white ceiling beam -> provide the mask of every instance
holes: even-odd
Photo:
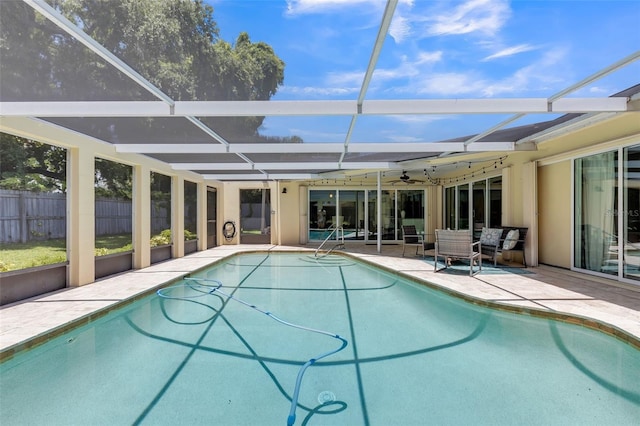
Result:
[[[522,112],[531,113],[539,113],[548,112],[548,104],[546,98],[516,98],[512,99],[442,99],[374,100],[366,101],[362,107],[363,115],[410,114],[485,114]]]
[[[479,142],[475,141],[477,142],[472,142],[466,145],[465,149],[459,151],[475,152],[486,151],[513,151],[515,147],[515,142]]]
[[[269,143],[261,144],[232,144],[228,146],[213,144],[158,144],[149,143],[145,144],[116,144],[116,151],[123,153],[158,154],[221,154],[228,153],[251,154],[319,154],[330,153],[339,154],[343,152],[345,148],[342,143],[302,143],[294,144],[290,143],[274,144]],[[507,151],[514,150],[515,142],[503,141],[488,141],[469,144],[466,148],[464,142],[425,142],[403,143],[365,143],[349,144],[348,153],[373,153],[442,152],[446,151],[455,152],[483,150],[490,151]]]
[[[178,143],[172,144],[162,144],[149,143],[145,144],[116,144],[115,146],[116,152],[124,153],[159,154],[171,154],[178,153],[191,154],[195,153],[200,154],[218,154],[227,153],[228,151],[226,146],[221,144],[182,144]]]
[[[272,153],[285,154],[290,153],[294,154],[299,153],[341,153],[344,149],[342,143],[284,143],[280,144],[276,143],[254,144],[246,144],[232,144],[229,148],[229,152],[239,152],[247,154],[256,153]]]
[[[463,150],[464,146],[462,142],[430,142],[390,143],[379,142],[381,143],[352,143],[348,145],[348,153],[368,153],[419,152],[437,152],[445,150]]]
[[[355,128],[358,116],[362,111],[362,106],[380,55],[382,49],[390,28],[398,1],[399,0],[388,0],[383,13],[382,20],[376,38],[366,71],[363,80],[357,100],[357,109],[356,114],[352,115],[350,122],[349,127],[345,136],[344,143],[345,149],[349,146],[353,132]],[[339,162],[343,161],[346,154],[346,149],[341,155]]]
[[[550,112],[567,113],[609,112],[623,112],[628,110],[628,99],[624,97],[610,97],[606,98],[561,98],[551,103]]]
[[[193,124],[201,130],[219,142],[225,147],[229,146],[229,142],[228,142],[222,137],[203,123],[197,118],[190,116],[185,117]]]
[[[258,168],[251,164],[247,163],[222,163],[204,162],[202,163],[169,163],[172,169],[177,170],[257,170]]]
[[[314,179],[318,177],[318,174],[302,173],[297,174],[295,173],[285,174],[202,174],[203,179],[208,180],[226,180],[230,181],[253,180],[257,180],[261,181],[268,180],[303,180]]]
[[[222,101],[176,102],[173,109],[164,102],[154,101],[72,101],[68,102],[0,102],[0,114],[4,116],[69,117],[200,117],[281,116],[354,116],[359,114],[356,101]],[[419,115],[444,114],[564,113],[623,112],[631,110],[628,99],[624,97],[608,97],[606,98],[565,98],[549,103],[546,98],[478,99],[371,100],[363,102],[361,115]]]
[[[148,117],[156,116],[162,117],[171,115],[171,107],[165,103],[160,101],[91,101],[85,102],[81,101],[77,102],[0,102],[0,114],[4,116],[61,117]]]
[[[593,74],[557,93],[549,97],[549,101],[553,102],[597,80],[639,59],[640,59],[640,50],[638,50],[625,57],[609,66],[604,68]]]
[[[377,62],[383,46],[388,34],[397,5],[398,0],[388,0],[384,10],[381,23],[374,44],[372,52],[358,97],[358,104],[361,105],[365,99],[366,93],[376,67]]]
[[[176,102],[175,109],[175,115],[208,116],[226,116],[230,117],[243,116],[303,116],[350,115],[357,114],[357,105],[355,101],[334,100],[330,101],[310,101],[298,100],[296,101],[184,101]]]
[[[176,170],[298,170],[321,169],[354,170],[366,168],[385,169],[395,169],[399,167],[394,162],[344,162],[340,164],[337,162],[290,162],[256,163],[252,165],[244,163],[227,163],[203,162],[201,163],[170,163],[171,167]]]

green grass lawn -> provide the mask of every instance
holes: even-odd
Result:
[[[0,272],[15,270],[44,265],[66,262],[66,243],[65,239],[52,239],[43,241],[33,241],[26,243],[0,243]],[[103,236],[96,238],[95,256],[99,256],[126,251],[132,250],[131,234],[121,235]]]
[[[34,241],[26,243],[4,243],[0,244],[0,272],[15,270],[44,265],[58,263],[66,261],[66,244],[65,239],[53,239],[44,241]]]
[[[96,237],[95,247],[96,245],[95,254],[97,256],[101,256],[126,251],[132,251],[132,236],[129,234],[124,234],[122,235],[113,235]]]

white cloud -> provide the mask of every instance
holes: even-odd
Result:
[[[558,64],[562,63],[567,52],[561,48],[547,50],[543,57],[539,60],[519,69],[509,77],[487,84],[482,91],[484,95],[490,97],[504,94],[529,92],[536,91],[547,91],[557,89],[569,77],[568,72],[558,68]]]
[[[354,93],[358,93],[361,87],[327,87],[305,86],[304,87],[298,86],[285,86],[278,88],[278,94],[292,94],[306,98],[349,95]]]
[[[411,24],[409,20],[399,14],[395,14],[390,26],[389,30],[389,34],[394,40],[398,44],[402,43],[406,38],[408,38],[412,35]]]
[[[444,115],[430,114],[428,115],[396,115],[388,117],[388,119],[397,122],[408,124],[429,124],[434,122],[449,119],[452,117],[449,115]]]
[[[611,92],[610,90],[602,87],[596,86],[589,88],[589,93],[595,94],[599,95],[608,94]]]
[[[331,12],[341,8],[357,6],[361,8],[365,4],[367,11],[372,7],[384,7],[384,2],[377,0],[287,0],[287,15],[298,15],[324,13]]]
[[[394,80],[416,77],[430,72],[428,68],[434,63],[442,60],[443,51],[438,51],[430,52],[422,51],[417,53],[417,57],[411,61],[406,55],[401,57],[401,61],[398,67],[392,68],[377,68],[374,72],[373,83],[379,86]],[[373,87],[370,92],[376,90]]]
[[[430,74],[421,82],[416,83],[415,89],[418,94],[434,94],[448,97],[480,92],[487,85],[486,81],[471,73],[453,72],[448,73]]]
[[[364,71],[360,72],[347,72],[341,73],[335,72],[329,73],[325,79],[325,84],[331,86],[358,86],[358,87],[362,84],[364,77]]]
[[[327,141],[343,141],[345,137],[345,132],[324,132],[312,130],[308,128],[297,128],[292,128],[288,129],[290,135],[297,135],[310,142]]]
[[[429,64],[441,61],[442,59],[443,52],[441,51],[436,51],[432,52],[419,52],[416,64]]]
[[[476,32],[493,35],[499,31],[511,14],[510,8],[507,2],[503,0],[470,0],[449,11],[443,12],[437,16],[430,19],[434,23],[426,29],[431,35],[454,34],[466,34]]]
[[[537,49],[537,48],[531,45],[527,44],[519,44],[521,45],[512,46],[501,50],[497,52],[482,59],[482,61],[490,61],[494,59],[506,57],[515,55],[521,53]]]

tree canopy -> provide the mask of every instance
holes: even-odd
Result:
[[[185,1],[135,0],[51,0],[52,6],[94,39],[175,101],[252,100],[269,100],[284,81],[284,63],[267,43],[261,42],[253,43],[246,32],[240,33],[233,45],[219,38],[218,26],[214,18],[214,8],[201,0]],[[3,86],[0,98],[4,101],[73,100],[151,100],[157,99],[143,87],[135,83],[65,32],[21,2],[1,2],[0,7],[0,73],[3,77]],[[209,120],[208,124],[222,127],[230,136],[256,138],[264,117],[243,117],[223,120]]]
[[[233,44],[220,39],[213,7],[200,0],[185,1],[137,0],[51,0],[50,4],[88,35],[122,60],[146,79],[176,101],[239,100],[269,100],[284,81],[284,63],[265,42],[253,43],[246,32],[241,32]],[[156,100],[154,96],[24,3],[15,1],[7,2],[1,1],[0,6],[0,73],[2,80],[1,101]],[[2,134],[0,179],[37,169],[45,175],[53,173],[60,177],[61,170],[51,170],[46,164],[63,150],[40,144],[30,144],[21,155],[9,146],[10,140],[24,147],[26,143]],[[265,117],[212,118],[202,120],[220,135],[255,142],[301,142],[297,136],[284,138],[264,137],[258,131]],[[112,134],[118,131],[117,124],[95,130],[94,134]],[[151,127],[162,126],[150,117],[144,125]],[[23,161],[23,165],[7,168],[8,161]]]
[[[61,148],[27,140],[16,136],[0,133],[0,189],[43,191],[64,191],[66,187],[66,150]]]

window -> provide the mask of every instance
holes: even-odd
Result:
[[[501,227],[502,207],[502,176],[497,176],[491,178],[474,181],[469,183],[445,188],[444,196],[445,220],[445,228],[452,229],[470,229],[470,222],[472,222],[474,232],[479,236],[482,227]]]

